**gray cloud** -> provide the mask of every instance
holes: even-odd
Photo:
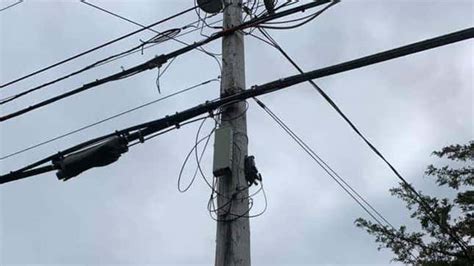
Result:
[[[176,190],[177,174],[186,154],[192,146],[197,126],[193,124],[133,148],[114,165],[84,173],[81,177],[62,184],[51,173],[0,187],[0,264],[5,265],[23,264],[132,265],[208,265],[213,263],[215,244],[215,222],[209,218],[206,207],[210,191],[202,180],[197,180],[189,192],[182,194]],[[431,151],[447,144],[465,142],[473,137],[472,46],[471,41],[326,78],[316,81],[417,188],[439,192],[422,176],[424,167],[432,161]],[[248,117],[249,151],[256,156],[258,166],[263,175],[269,203],[268,210],[263,216],[251,220],[252,258],[254,265],[388,264],[392,255],[387,251],[377,251],[373,238],[352,224],[355,218],[366,215],[251,101]],[[311,24],[295,30],[271,33],[305,70],[310,70],[471,26],[473,22],[472,1],[343,1]],[[0,14],[1,57],[0,72],[2,83],[137,28],[75,1],[27,1]],[[396,225],[406,224],[416,230],[402,204],[386,192],[398,181],[310,86],[304,84],[261,98],[331,165]],[[57,103],[1,125],[1,155],[6,154],[137,105],[160,97],[155,86],[156,71],[148,71],[132,78],[111,83]],[[219,87],[215,83],[7,160],[0,161],[0,171],[4,173],[89,138],[179,111],[218,96]],[[277,52],[248,36],[246,42],[246,77],[248,86],[297,73]],[[167,94],[217,76],[218,68],[212,59],[197,51],[177,59],[161,81],[162,93]],[[3,114],[114,72],[176,48],[178,44],[168,43],[76,77],[0,109]],[[193,1],[104,1],[97,4],[147,24],[189,7]],[[143,34],[7,89],[3,95],[9,95],[81,67],[95,60],[136,45],[139,38],[148,39],[152,34]],[[196,18],[192,14],[162,26],[158,30],[184,25]],[[212,164],[212,149],[202,163],[209,174]],[[220,41],[209,46],[214,51],[220,51]],[[257,198],[256,212],[263,206],[263,199]],[[204,38],[198,34],[185,38],[189,41]]]

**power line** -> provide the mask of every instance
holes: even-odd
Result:
[[[0,12],[4,11],[17,5],[23,2],[23,0],[18,0],[18,1],[5,7],[0,9]]]
[[[27,95],[33,92],[54,84],[61,81],[72,77],[92,69],[109,62],[114,59],[121,56],[129,54],[131,52],[136,51],[143,47],[146,44],[151,42],[157,44],[162,42],[166,40],[167,36],[171,34],[176,34],[175,32],[179,33],[180,29],[172,29],[167,31],[166,31],[139,45],[120,53],[107,57],[87,66],[73,72],[52,80],[19,93],[5,98],[0,100],[0,105],[2,105],[15,100],[19,98]],[[162,38],[161,40],[151,41],[155,39]]]
[[[282,120],[266,105],[258,99],[254,98],[257,103],[279,126],[302,148],[331,178],[371,217],[378,223],[381,227],[386,228],[386,225],[388,226],[395,230],[395,227],[376,209],[361,195],[336,172],[308,145]],[[387,224],[384,225],[381,220]],[[376,214],[378,218],[375,216]],[[411,254],[411,252],[410,255],[415,256]],[[374,212],[375,214],[371,213]]]
[[[214,78],[200,83],[190,87],[180,90],[176,92],[160,98],[121,112],[106,118],[87,125],[76,129],[61,135],[55,137],[20,150],[1,157],[0,156],[0,160],[3,160],[25,152],[39,147],[58,140],[63,138],[77,133],[87,129],[98,125],[108,121],[138,110],[150,105],[160,102],[164,100],[181,94],[192,90],[215,81],[219,81],[219,78]]]
[[[257,103],[300,147],[345,191],[351,198],[355,200],[358,205],[372,217],[376,222],[393,240],[398,239],[415,245],[423,249],[425,249],[455,257],[460,257],[458,254],[450,253],[433,247],[427,246],[422,243],[415,242],[402,236],[397,236],[391,231],[387,230],[385,225],[372,213],[368,209],[364,207],[361,201],[395,232],[396,228],[376,209],[362,196],[353,188],[336,172],[308,145],[290,128],[266,105],[259,100],[255,98],[254,99]],[[416,256],[409,252],[410,256],[416,260]],[[350,191],[350,192],[342,185],[343,183]],[[360,199],[359,201],[356,197]]]
[[[436,213],[431,207],[412,186],[406,180],[395,168],[381,153],[360,131],[354,124],[342,111],[336,104],[316,83],[311,80],[307,80],[316,90],[336,111],[349,125],[353,130],[369,147],[378,157],[382,159],[385,163],[398,178],[400,180],[418,197],[417,201],[427,213],[435,216],[433,217],[430,216],[432,221],[449,234],[461,247],[467,254],[467,249],[464,244],[462,240],[458,238],[456,233],[447,225],[445,229],[440,223]],[[303,74],[304,72],[298,65],[264,29],[259,28],[260,32],[266,37],[270,45],[277,49],[298,71]]]
[[[465,40],[470,39],[474,37],[474,29],[473,27],[448,34],[385,51],[338,64],[295,75],[265,83],[223,98],[205,102],[205,103],[169,116],[137,125],[102,136],[90,140],[74,146],[56,154],[47,157],[29,165],[5,175],[0,176],[0,180],[16,177],[32,176],[31,172],[24,172],[39,166],[57,158],[85,148],[94,145],[111,137],[119,135],[126,135],[130,141],[139,140],[146,136],[201,115],[233,102],[240,101],[253,97],[273,92],[314,79],[320,78],[356,69],[427,50]],[[45,170],[35,174],[47,172],[49,170]]]
[[[124,39],[141,32],[155,26],[185,14],[195,9],[197,7],[192,7],[173,15],[159,21],[151,24],[145,27],[121,36],[117,38],[95,47],[70,57],[48,66],[21,77],[8,82],[4,84],[0,85],[0,89],[8,86],[28,78],[48,70],[68,62],[100,49]]]
[[[94,8],[101,11],[116,17],[123,20],[140,27],[142,28],[146,28],[146,26],[142,24],[130,19],[116,13],[110,11],[101,7],[85,1],[86,0],[81,0],[81,2]],[[198,51],[205,53],[205,54],[210,56],[214,59],[216,59],[215,55],[212,55],[214,54],[208,52],[201,47],[202,48],[197,48]],[[184,45],[189,45],[189,43],[180,40],[174,37],[170,37],[169,39]],[[161,33],[157,31],[152,28],[147,28],[147,30],[151,31],[157,34]],[[219,65],[220,67],[220,63],[218,63]],[[219,62],[219,60],[216,61]]]
[[[53,164],[36,168],[22,172],[20,175],[11,175],[1,176],[0,184],[2,184],[23,179],[32,175],[36,175],[51,171],[58,170],[58,165]],[[164,130],[159,131],[149,135],[149,136],[140,137],[138,141],[127,145],[128,148],[144,142],[151,139],[169,132],[173,130],[178,129],[182,126],[197,122],[207,118],[209,116],[201,117],[189,120],[178,125],[174,125]],[[59,151],[58,155],[62,153]]]
[[[50,81],[26,90],[17,94],[0,99],[0,105],[2,105],[15,100],[28,94],[59,82],[100,66],[110,63],[114,61],[131,55],[138,52],[143,52],[145,50],[155,46],[164,42],[171,39],[171,35],[172,36],[176,34],[175,38],[183,36],[191,33],[199,29],[193,29],[189,31],[179,34],[182,30],[188,28],[190,24],[189,24],[180,28],[176,28],[164,31],[153,37],[147,41],[144,41],[139,45],[125,51],[119,53],[97,61],[92,64],[70,73]],[[220,21],[217,21],[210,24],[218,23]],[[149,47],[145,45],[150,44]],[[218,63],[218,64],[220,68],[220,63]]]
[[[306,10],[329,2],[331,0],[317,0],[310,3],[306,4],[277,13],[256,18],[230,28],[215,33],[207,38],[166,54],[158,56],[141,64],[135,66],[127,70],[122,71],[106,77],[86,84],[70,91],[48,99],[17,111],[0,117],[0,122],[5,121],[32,111],[60,100],[109,82],[129,77],[150,69],[160,67],[170,59],[179,56],[215,40],[234,32],[243,30],[251,27],[255,27],[262,23],[275,19],[299,12],[302,12]]]
[[[340,2],[339,0],[334,0],[336,1],[333,1],[322,9],[318,11],[313,14],[300,18],[292,20],[282,21],[269,22],[268,24],[286,24],[291,22],[295,22],[302,21],[302,22],[292,25],[286,26],[278,26],[266,25],[267,23],[263,24],[257,28],[268,29],[273,29],[282,30],[293,29],[304,25],[308,23],[317,18],[317,17],[328,9]]]
[[[376,213],[379,218],[392,228],[396,228],[378,211],[362,196],[336,172],[308,145],[282,120],[266,105],[260,100],[256,98],[253,98],[256,102],[277,124],[294,140],[314,161],[349,195],[361,205],[364,205],[358,201],[360,200],[366,204],[370,209]],[[381,226],[383,224],[376,218],[374,218]],[[368,214],[371,212],[367,210]],[[355,199],[356,196],[359,200]]]
[[[0,105],[10,102],[28,94],[74,76],[114,60],[129,55],[134,52],[143,51],[146,44],[151,43],[155,45],[169,40],[173,40],[181,44],[188,45],[189,44],[176,38],[182,29],[189,27],[192,23],[180,28],[172,29],[162,32],[157,31],[144,25],[107,10],[96,5],[89,3],[84,0],[81,0],[81,2],[99,10],[107,13],[126,21],[139,26],[157,34],[158,35],[147,41],[137,46],[115,55],[110,56],[78,70],[38,86],[29,89],[15,95],[4,98],[0,100]],[[196,49],[213,58],[217,63],[220,69],[221,67],[219,60],[216,56],[200,47]],[[191,33],[193,31],[190,31],[185,34]],[[184,34],[179,36],[184,36]]]
[[[107,62],[101,63],[96,66],[99,66],[104,65],[117,60],[131,55],[137,53],[142,52],[159,44],[160,43],[153,43],[146,46],[146,45],[142,48],[139,50],[132,51],[122,55],[117,56],[112,59],[108,60]],[[199,28],[194,28],[194,29],[181,33],[176,36],[176,38],[187,35],[199,30]],[[223,21],[222,20],[222,19],[220,19],[208,24],[213,25],[218,23]],[[190,27],[191,24],[189,24],[181,28],[182,30],[187,28]]]

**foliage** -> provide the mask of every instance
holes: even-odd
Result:
[[[425,195],[420,191],[418,193],[434,212],[429,211],[411,189],[409,184],[400,183],[399,187],[390,189],[391,194],[404,201],[407,208],[411,213],[411,218],[418,220],[421,226],[421,232],[408,232],[404,225],[397,229],[371,222],[359,217],[354,223],[359,227],[364,229],[370,234],[375,236],[375,240],[379,245],[378,249],[386,248],[391,249],[394,254],[393,260],[408,264],[421,265],[474,265],[474,247],[468,243],[472,243],[474,235],[474,192],[472,188],[474,184],[474,140],[465,145],[451,145],[433,153],[436,157],[452,160],[451,164],[439,168],[429,164],[425,173],[427,177],[435,178],[435,182],[440,186],[447,187],[458,193],[453,199],[445,198],[438,198],[433,196]],[[458,240],[463,242],[464,248],[448,234],[447,229],[454,233]],[[452,164],[464,165],[460,167],[453,167]]]

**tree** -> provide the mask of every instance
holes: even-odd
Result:
[[[449,159],[453,163],[439,168],[432,165],[428,165],[425,175],[433,179],[440,186],[448,187],[456,194],[453,199],[424,195],[421,191],[417,192],[429,206],[433,212],[429,210],[407,184],[401,183],[396,187],[389,190],[392,195],[397,197],[405,202],[407,208],[411,213],[411,218],[418,220],[421,226],[421,232],[408,232],[406,226],[402,226],[398,229],[376,223],[360,218],[355,221],[356,226],[362,228],[375,237],[375,241],[379,244],[378,250],[384,248],[391,249],[395,257],[391,260],[416,265],[474,265],[474,249],[472,244],[474,233],[474,193],[472,189],[474,184],[474,140],[465,145],[451,145],[433,153],[436,157]]]

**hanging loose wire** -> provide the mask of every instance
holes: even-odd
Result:
[[[174,61],[177,57],[175,57],[165,66],[167,67],[164,67],[163,71],[161,71],[161,67],[158,67],[158,72],[156,80],[156,86],[159,93],[161,94],[160,83],[160,79],[162,75],[164,75]]]
[[[179,192],[183,193],[189,190],[192,185],[195,181],[197,174],[199,174],[211,191],[207,206],[207,209],[211,218],[216,221],[232,221],[241,218],[254,218],[263,214],[267,210],[268,202],[263,186],[263,182],[259,182],[255,192],[251,193],[247,193],[252,186],[250,184],[238,189],[230,197],[219,193],[216,187],[217,183],[218,177],[214,176],[211,180],[205,175],[201,165],[202,159],[207,149],[210,139],[217,129],[220,124],[216,116],[220,116],[222,112],[215,114],[211,114],[208,118],[210,117],[214,119],[214,124],[210,132],[203,137],[200,137],[201,132],[206,121],[206,119],[203,120],[199,126],[195,138],[195,142],[192,148],[186,156],[179,173],[177,186]],[[193,153],[196,163],[196,167],[192,176],[189,182],[186,186],[182,187],[182,179],[184,170],[192,155]],[[243,213],[235,213],[232,209],[232,202],[236,200],[249,200],[249,209]],[[254,205],[254,197],[261,193],[262,193],[264,200],[264,208],[256,214],[251,215],[249,214]],[[218,195],[227,201],[220,205],[222,206],[216,207],[215,201]],[[219,218],[218,212],[222,212],[225,208],[225,216],[231,215],[233,217],[229,219],[223,219]],[[240,156],[236,157],[237,162],[243,158],[243,154],[239,152]],[[199,145],[203,143],[204,147],[199,152]],[[242,115],[240,114],[230,120],[236,119]],[[248,194],[240,197],[244,192]],[[226,106],[221,106],[221,110]],[[236,145],[235,149],[239,149]]]

